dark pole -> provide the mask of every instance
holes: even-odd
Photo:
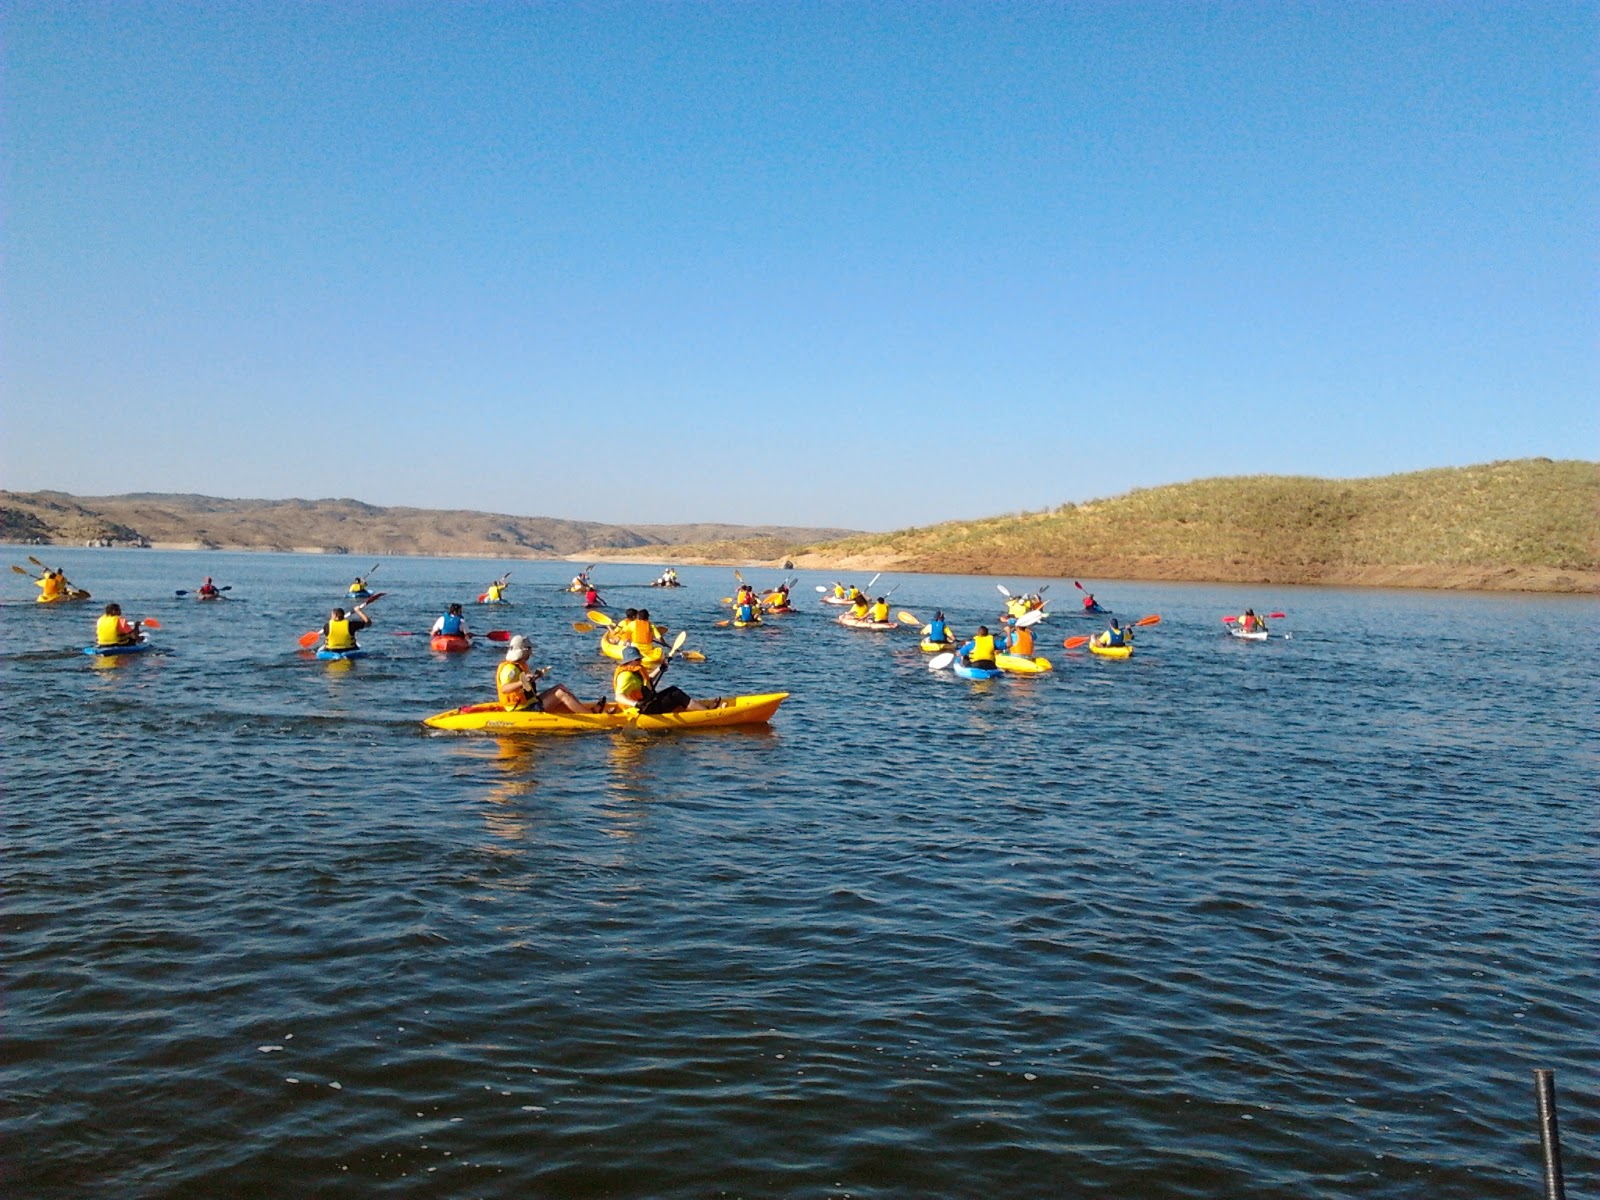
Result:
[[[1543,1163],[1545,1200],[1564,1200],[1564,1188],[1560,1158],[1560,1150],[1553,1071],[1549,1069],[1534,1069]]]

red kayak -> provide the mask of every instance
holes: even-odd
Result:
[[[460,634],[441,634],[431,635],[431,649],[438,652],[461,652],[471,650],[471,640],[468,636]]]

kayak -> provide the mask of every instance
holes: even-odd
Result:
[[[1004,653],[998,653],[995,659],[996,666],[1004,671],[1020,674],[1036,674],[1048,672],[1054,668],[1048,659],[1041,657],[1029,657]]]
[[[993,668],[983,668],[962,663],[958,658],[951,666],[952,671],[957,675],[963,678],[974,680],[993,679],[1001,676],[1005,673],[997,667]]]
[[[750,621],[745,621],[734,619],[730,622],[734,628],[758,627],[762,624],[762,620],[758,617]]]
[[[1067,610],[1069,614],[1079,616],[1091,618],[1096,618],[1114,615],[1113,610],[1096,607],[1091,609],[1085,609]]]
[[[471,639],[463,634],[446,634],[441,633],[431,635],[431,649],[438,652],[463,652],[471,649]]]
[[[657,588],[674,588],[684,586],[678,582],[652,582],[647,586]]]
[[[935,654],[947,651],[953,651],[956,647],[957,643],[953,641],[940,643],[924,640],[920,644],[920,648],[924,653]]]
[[[324,647],[316,652],[315,657],[320,660],[331,661],[341,661],[350,660],[366,656],[370,652],[359,647],[348,650],[330,650]]]
[[[853,604],[852,600],[829,595],[825,595],[821,597],[821,602],[825,604],[839,606],[849,606]]]
[[[83,654],[94,657],[105,656],[119,656],[139,653],[147,651],[153,648],[152,644],[144,639],[137,642],[105,646],[96,645],[83,648]]]
[[[372,595],[371,591],[367,589],[352,591],[346,593],[347,598],[357,600],[369,599]]]
[[[838,619],[838,623],[853,628],[877,631],[891,631],[900,628],[899,623],[891,621],[883,622],[874,621],[869,618],[858,618],[848,614],[843,614]]]
[[[39,595],[36,599],[36,603],[61,603],[83,601],[91,598],[90,592],[80,589],[76,589],[51,596]]]
[[[779,615],[796,612],[797,610],[792,606],[772,607],[766,607],[763,611],[768,614]]]
[[[1099,644],[1091,641],[1088,646],[1091,652],[1102,657],[1121,660],[1129,658],[1133,652],[1133,646],[1129,644],[1111,646]]]
[[[631,644],[625,642],[619,643],[606,636],[602,636],[599,643],[600,653],[604,656],[620,662],[625,645]],[[641,648],[641,661],[647,666],[652,666],[660,661],[664,653],[664,649],[658,645],[645,648]]]
[[[633,729],[647,731],[704,728],[767,723],[789,693],[767,694],[727,697],[715,708],[663,714],[641,715],[632,710],[592,714],[550,713],[527,711],[508,712],[496,704],[471,705],[436,714],[425,719],[422,724],[436,729],[498,733],[576,732],[602,730]]]
[[[490,600],[484,597],[479,597],[476,602],[480,604],[489,605],[507,605],[513,603],[509,600],[504,598]]]
[[[1260,630],[1246,631],[1241,629],[1230,627],[1228,631],[1232,637],[1241,639],[1259,641],[1268,639],[1269,635],[1266,630]]]

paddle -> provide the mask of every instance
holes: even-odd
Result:
[[[190,594],[189,590],[180,589],[175,592],[175,596],[182,597]],[[227,592],[232,590],[232,585],[227,585],[216,589],[217,592]]]
[[[301,635],[297,642],[304,648],[309,648],[323,634],[319,628]],[[352,612],[359,612],[382,598],[386,593],[379,592],[372,595],[355,606]]]
[[[646,676],[645,690],[647,694],[646,700],[653,698],[656,693],[656,685],[665,673],[673,658],[682,648],[688,637],[688,630],[682,630],[674,640],[668,652],[663,659],[658,669],[652,674]]]
[[[1274,612],[1265,614],[1265,618],[1272,619],[1286,619],[1286,614],[1282,612]],[[1232,624],[1240,619],[1236,616],[1226,616],[1221,619],[1226,624]]]
[[[826,594],[831,590],[827,587],[822,585],[815,585],[814,590],[820,594]],[[15,570],[20,570],[20,568],[12,568]],[[25,574],[27,572],[21,572]]]
[[[895,614],[896,619],[901,623],[906,625],[919,626],[923,624],[917,617],[907,611],[902,610]]]
[[[1035,609],[1016,619],[1015,624],[1018,628],[1030,627],[1044,620],[1047,614],[1042,610]]]
[[[947,651],[935,655],[927,661],[927,668],[935,671],[944,669],[952,665],[956,658],[956,653]]]
[[[586,613],[589,619],[597,625],[605,627],[609,627],[615,623],[608,615],[602,612],[591,610]]]
[[[592,623],[586,621],[572,622],[572,627],[575,632],[584,633],[592,632],[598,627]]]
[[[1010,599],[1012,595],[1004,585],[996,584],[997,590],[1004,596]]]
[[[509,630],[492,630],[484,633],[472,633],[465,635],[471,638],[481,637],[494,642],[508,642],[513,635]],[[409,630],[401,631],[391,631],[392,636],[410,637],[415,636],[432,636],[431,632],[422,632]]]
[[[866,591],[870,590],[875,583],[881,576],[881,572],[874,575],[863,590]]]
[[[15,573],[22,575],[31,579],[36,578],[32,573],[20,566],[16,565],[12,565],[11,569]]]

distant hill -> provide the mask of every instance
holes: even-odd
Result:
[[[993,574],[1027,577],[1165,580],[1582,592],[1600,590],[1600,463],[1538,458],[1352,480],[1281,476],[1215,478],[1137,490],[1121,496],[1046,510],[805,544],[774,540],[675,547],[676,561],[784,561],[826,570]]]
[[[372,506],[352,499],[296,500],[239,500],[190,495],[148,494],[84,497],[46,491],[30,493],[0,492],[0,540],[29,542],[143,544],[208,548],[398,555],[497,557],[565,557],[602,549],[629,550],[642,554],[676,543],[755,538],[800,542],[829,540],[849,534],[849,530],[713,524],[621,526],[592,522],[464,511]]]

